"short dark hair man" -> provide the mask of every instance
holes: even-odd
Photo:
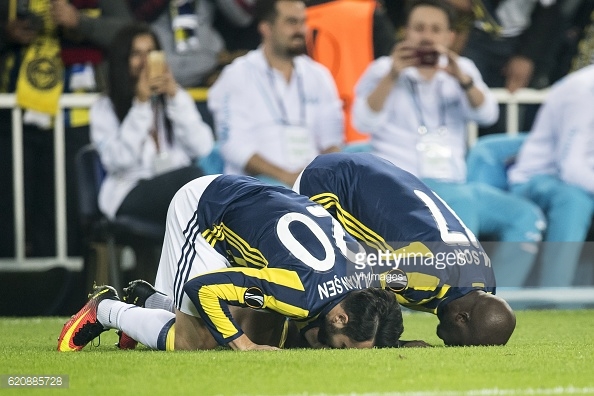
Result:
[[[213,115],[222,156],[225,161],[225,174],[246,174],[275,179],[275,183],[291,186],[300,172],[318,154],[339,151],[343,140],[344,124],[342,106],[333,77],[327,68],[306,56],[306,6],[303,0],[257,0],[255,4],[255,14],[262,39],[261,45],[224,68],[214,85],[209,89],[208,106]]]

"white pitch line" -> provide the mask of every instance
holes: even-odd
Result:
[[[571,394],[575,395],[590,394],[594,394],[594,387],[584,387],[582,388],[570,386],[569,387],[539,388],[507,389],[494,388],[490,388],[461,391],[422,391],[400,392],[364,393],[331,394],[323,393],[317,393],[313,394],[307,393],[290,395],[293,396],[504,396],[527,395],[560,395]]]

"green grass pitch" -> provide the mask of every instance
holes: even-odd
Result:
[[[229,350],[166,353],[139,348],[133,351],[120,351],[115,348],[116,336],[113,331],[103,333],[100,347],[88,346],[79,353],[58,353],[56,349],[58,336],[65,318],[0,318],[1,349],[0,374],[69,375],[69,389],[0,389],[2,395],[42,394],[113,395],[167,395],[180,394],[203,395],[385,395],[514,395],[529,394],[594,393],[594,311],[517,311],[518,325],[507,347],[445,348],[434,333],[437,320],[433,315],[419,313],[405,314],[405,339],[424,339],[437,347],[422,349],[361,350],[290,350],[274,352],[236,352]]]

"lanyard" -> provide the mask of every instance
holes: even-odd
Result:
[[[420,122],[419,131],[420,134],[424,134],[428,131],[426,122],[423,116],[422,108],[420,99],[420,95],[418,91],[418,86],[417,82],[412,79],[409,79],[413,100],[418,118]],[[446,107],[444,99],[443,101],[442,88],[442,83],[441,79],[438,83],[437,92],[439,104],[439,129],[445,130],[446,126],[445,124],[446,120]]]
[[[290,125],[288,114],[281,97],[275,87],[274,76],[273,70],[270,66],[267,72],[269,84],[275,100],[281,114],[281,121],[283,125]],[[306,126],[306,106],[305,95],[302,78],[294,67],[294,72],[296,77],[300,108],[300,126]]]
[[[158,96],[151,96],[151,105],[153,112],[153,124],[150,130],[150,134],[154,141],[156,148],[157,153],[161,152],[160,148],[159,135],[159,127],[160,107],[159,100]]]

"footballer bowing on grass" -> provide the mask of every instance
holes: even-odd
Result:
[[[365,289],[370,282],[368,268],[358,269],[346,258],[356,242],[327,211],[318,205],[288,189],[266,185],[250,177],[213,175],[197,179],[182,187],[172,200],[168,214],[165,238],[155,288],[173,299],[176,313],[161,309],[146,309],[119,301],[114,290],[106,286],[97,288],[88,303],[66,323],[60,336],[58,349],[62,351],[79,350],[106,329],[116,328],[149,347],[162,350],[186,350],[209,349],[222,345],[241,350],[273,348],[253,343],[228,312],[231,305],[273,311],[295,320],[312,346],[321,346],[320,339],[325,340],[327,346],[339,348],[363,348],[396,346],[403,329],[400,309],[391,292],[379,289]]]
[[[507,342],[515,327],[515,315],[507,303],[495,295],[495,279],[489,258],[473,234],[438,196],[416,177],[387,161],[368,153],[345,154],[335,153],[319,156],[308,165],[296,181],[294,189],[325,207],[344,226],[347,231],[371,251],[364,259],[379,273],[387,273],[394,282],[390,285],[383,282],[384,287],[391,288],[400,304],[412,309],[430,312],[438,316],[440,323],[437,328],[437,335],[448,345],[501,345]]]

